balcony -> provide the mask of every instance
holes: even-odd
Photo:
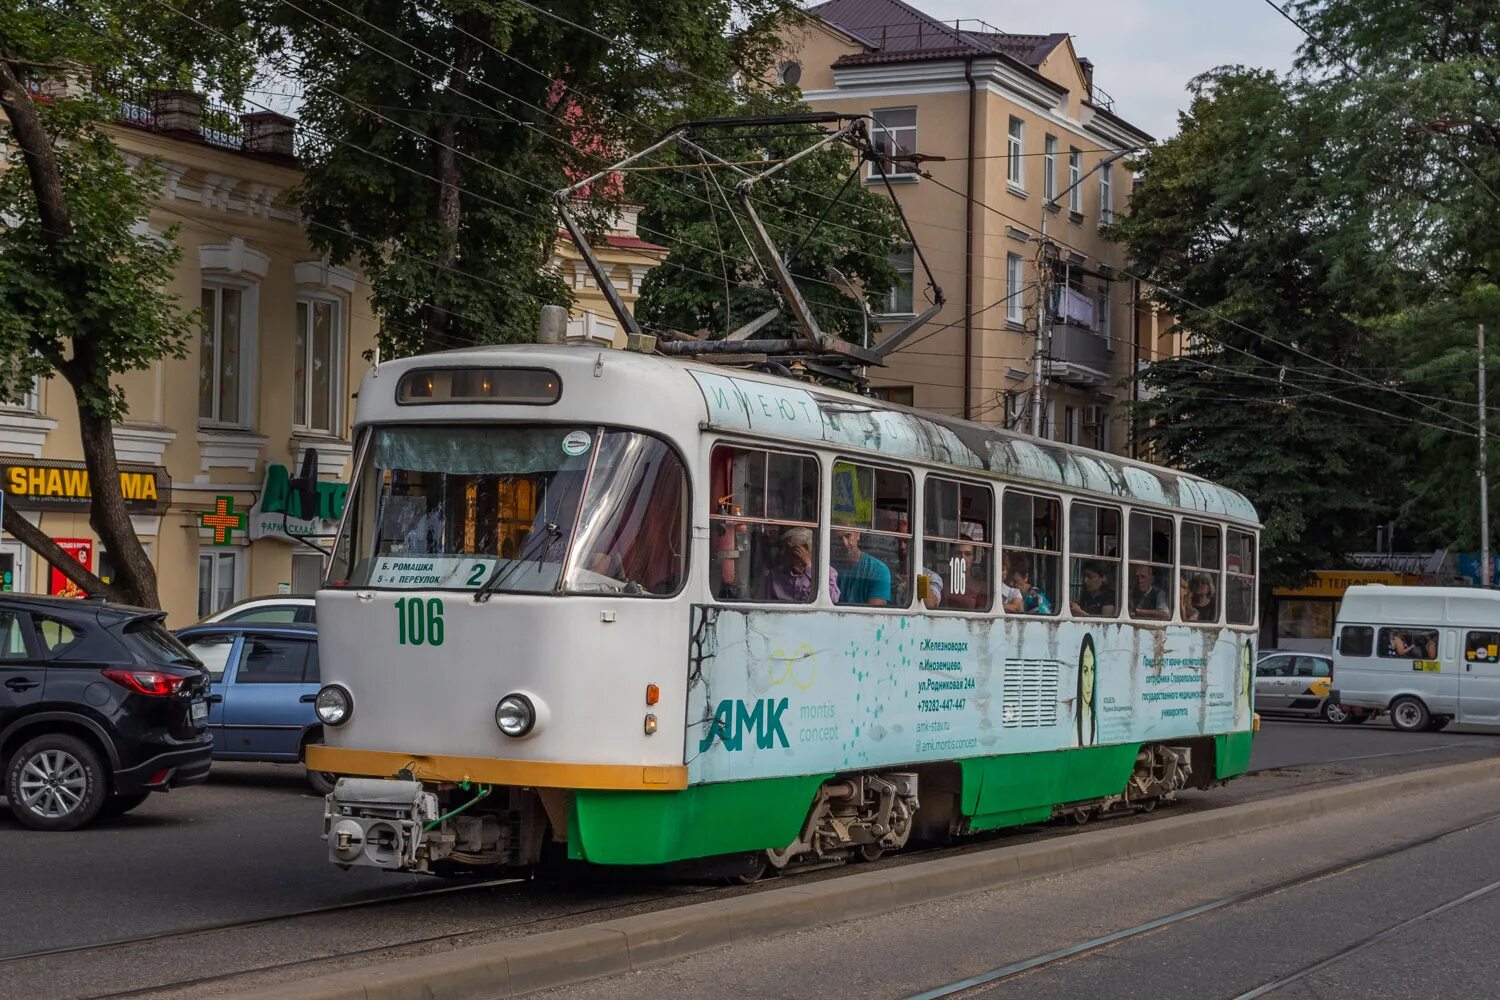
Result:
[[[1052,378],[1070,384],[1089,387],[1099,386],[1110,380],[1113,351],[1108,340],[1091,329],[1068,321],[1055,319],[1052,327],[1050,353]]]

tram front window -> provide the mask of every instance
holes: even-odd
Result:
[[[679,589],[685,544],[685,475],[675,454],[659,440],[637,433],[561,427],[431,425],[375,428],[351,493],[348,516],[329,572],[330,586],[400,589],[485,589],[503,592],[555,592],[564,581],[570,590],[588,593],[667,594]]]

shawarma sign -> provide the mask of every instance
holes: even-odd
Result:
[[[0,464],[0,484],[9,502],[19,509],[73,511],[87,510],[91,502],[92,490],[88,471],[84,463],[71,461],[13,461]],[[120,463],[120,483],[126,507],[132,514],[163,514],[171,502],[171,479],[166,467]]]

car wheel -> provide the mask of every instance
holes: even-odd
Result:
[[[1321,714],[1324,720],[1330,723],[1339,724],[1348,723],[1353,714],[1341,706],[1331,701],[1325,701],[1322,707]]]
[[[1410,696],[1403,696],[1395,700],[1390,706],[1389,713],[1392,724],[1396,729],[1405,732],[1417,732],[1424,731],[1430,723],[1432,718],[1426,706],[1420,699]]]
[[[1440,731],[1452,722],[1452,717],[1448,716],[1433,716],[1426,726],[1426,731],[1433,732]]]
[[[104,807],[108,794],[107,775],[97,752],[81,739],[61,732],[36,737],[23,744],[10,760],[6,774],[5,789],[11,811],[22,824],[35,830],[54,831],[73,830],[92,822]]]
[[[100,812],[100,818],[113,818],[125,815],[145,802],[150,796],[151,792],[142,792],[128,795],[113,795],[104,804]]]
[[[1347,718],[1344,720],[1346,724],[1355,725],[1363,724],[1373,717],[1373,713],[1369,711],[1346,711]]]
[[[312,789],[322,795],[330,794],[334,789],[338,776],[330,772],[307,770],[306,775],[307,782]]]

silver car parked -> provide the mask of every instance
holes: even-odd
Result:
[[[1320,717],[1329,722],[1355,724],[1363,723],[1373,714],[1363,709],[1346,708],[1338,703],[1332,679],[1332,657],[1302,652],[1271,652],[1261,655],[1256,668],[1255,710],[1263,715],[1291,715]]]

